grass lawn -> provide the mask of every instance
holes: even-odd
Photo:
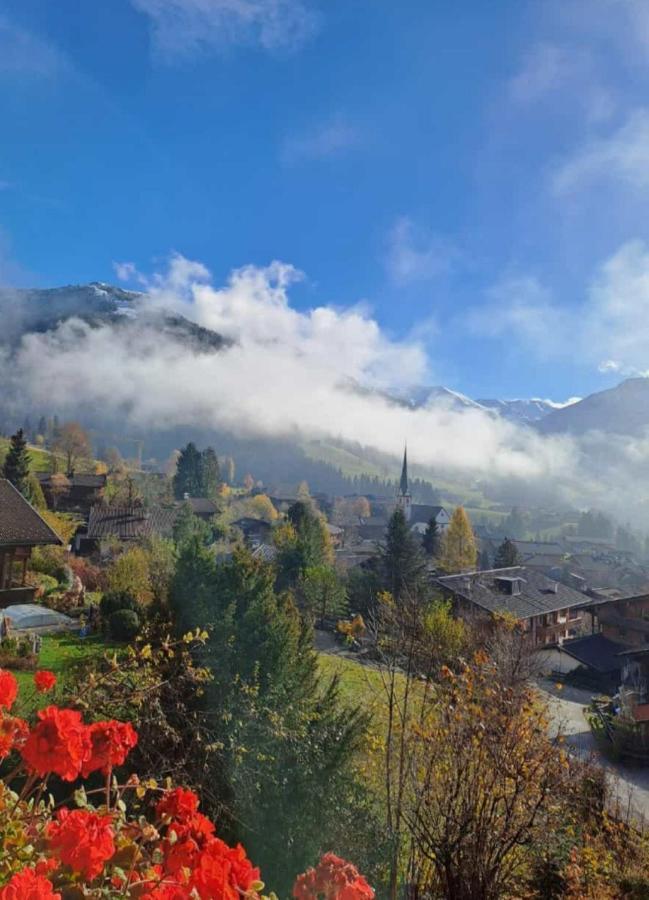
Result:
[[[57,699],[65,685],[66,680],[75,665],[93,658],[102,657],[105,651],[114,647],[97,634],[83,639],[72,633],[44,636],[43,639],[38,668],[50,670],[57,676],[58,682],[54,692],[44,695],[38,695],[33,688],[33,672],[13,671],[21,687],[17,706],[17,715],[24,715],[36,708],[47,705]]]

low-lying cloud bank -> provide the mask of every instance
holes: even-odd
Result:
[[[98,410],[129,425],[159,429],[186,425],[230,431],[241,436],[307,436],[358,442],[398,456],[406,439],[413,462],[465,476],[528,483],[557,495],[581,493],[585,503],[597,498],[600,488],[584,475],[582,449],[571,437],[545,437],[474,408],[459,410],[438,404],[420,410],[397,404],[385,392],[425,381],[430,362],[418,341],[392,341],[362,307],[343,309],[325,306],[301,312],[289,305],[288,288],[302,276],[290,266],[276,262],[265,268],[247,267],[234,271],[224,287],[213,288],[208,270],[177,255],[165,274],[142,280],[145,293],[137,303],[137,317],[120,324],[91,325],[75,317],[44,334],[26,333],[5,366],[16,394],[28,399],[36,409],[52,408],[53,397],[61,414],[78,415],[81,409]],[[220,351],[196,350],[156,326],[161,312],[173,311],[233,341]]]

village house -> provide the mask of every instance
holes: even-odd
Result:
[[[190,497],[187,493],[182,500],[177,501],[175,505],[179,508],[185,506],[189,506],[193,514],[204,521],[210,521],[219,511],[218,505],[211,499],[204,497]]]
[[[174,525],[180,513],[180,508],[176,506],[147,508],[133,504],[128,506],[115,507],[103,505],[92,507],[87,526],[82,526],[75,535],[74,550],[78,555],[87,555],[102,549],[102,545],[114,539],[127,543],[153,536],[172,538]]]
[[[232,526],[238,529],[242,532],[244,539],[248,545],[254,548],[269,541],[272,528],[271,524],[264,520],[248,516],[244,516],[232,522]]]
[[[87,516],[93,505],[100,503],[104,495],[107,482],[107,474],[74,474],[70,476],[41,472],[36,475],[44,495],[48,508],[68,512],[79,512]]]
[[[554,644],[579,634],[582,627],[583,616],[581,608],[587,600],[583,594],[540,573],[521,566],[489,570],[433,578],[434,584],[441,589],[443,595],[452,599],[458,615],[487,623],[499,614],[507,614],[520,621],[533,646]]]
[[[7,479],[0,479],[0,607],[29,603],[33,600],[35,588],[25,584],[28,561],[34,547],[50,545],[61,545],[62,541],[59,537],[38,513]]]
[[[614,598],[609,596],[602,598],[593,599],[586,608],[592,619],[591,629],[593,633],[600,633],[617,643],[626,645],[631,648],[641,648],[649,645],[649,592],[641,594]]]

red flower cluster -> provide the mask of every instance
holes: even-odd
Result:
[[[37,873],[32,869],[26,869],[15,874],[11,879],[0,891],[0,900],[60,900],[61,894],[54,892],[52,883],[48,879]]]
[[[156,813],[161,818],[169,817],[180,822],[185,822],[198,811],[199,804],[199,800],[196,794],[192,791],[178,787],[172,790],[166,792],[156,806]]]
[[[323,856],[315,869],[311,868],[298,877],[293,888],[293,896],[298,900],[316,900],[321,897],[327,900],[372,900],[375,893],[365,879],[352,864],[329,852]]]
[[[49,691],[56,685],[57,679],[55,675],[51,671],[45,670],[39,670],[34,675],[34,681],[36,689],[40,692],[44,693]]]
[[[64,780],[73,781],[81,774],[86,778],[91,772],[100,770],[106,774],[115,766],[121,765],[130,751],[137,743],[137,735],[130,724],[115,721],[99,722],[86,727],[79,712],[50,706],[38,712],[39,722],[31,731],[22,750],[23,759],[30,771],[44,777],[53,772]],[[0,754],[2,750],[2,741],[0,736]]]
[[[174,819],[168,827],[167,836],[163,844],[164,871],[167,876],[186,881],[187,895],[193,890],[204,900],[217,897],[221,900],[240,900],[241,894],[247,893],[260,876],[259,869],[253,867],[241,845],[232,848],[214,836],[214,824],[198,811],[199,799],[193,792],[179,788],[166,793],[155,808],[162,819],[170,817]],[[191,872],[188,882],[185,874],[186,870]]]
[[[103,869],[105,864],[115,853],[114,835],[111,815],[101,815],[83,810],[75,810],[71,812],[65,807],[57,812],[55,821],[49,824],[46,833],[50,847],[63,863],[89,880],[95,878]]]
[[[55,706],[50,706],[38,712],[39,723],[33,728],[22,750],[23,759],[29,770],[43,777],[51,773],[59,775],[63,780],[74,781],[78,776],[84,762],[90,755],[91,745],[88,729],[83,722],[80,713],[74,710],[60,709]]]
[[[12,673],[5,670],[0,670],[0,706],[8,710],[11,708],[17,696],[18,690],[18,685],[16,679]]]
[[[137,734],[130,724],[111,720],[92,724],[88,729],[91,745],[90,755],[83,763],[81,771],[82,777],[87,777],[91,772],[101,770],[105,775],[114,767],[123,764],[129,752],[137,743]]]

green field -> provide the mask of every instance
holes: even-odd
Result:
[[[51,453],[43,449],[34,447],[30,445],[29,450],[32,471],[50,471],[51,465]],[[0,465],[4,461],[9,445],[9,439],[0,437]]]
[[[52,671],[57,677],[57,684],[54,692],[41,696],[35,691],[33,683],[33,672],[13,671],[19,683],[20,693],[16,708],[19,715],[25,715],[36,708],[42,707],[55,700],[63,693],[66,682],[76,666],[91,659],[101,657],[110,647],[101,636],[95,635],[83,639],[74,634],[67,633],[44,636],[39,661],[38,668]]]

